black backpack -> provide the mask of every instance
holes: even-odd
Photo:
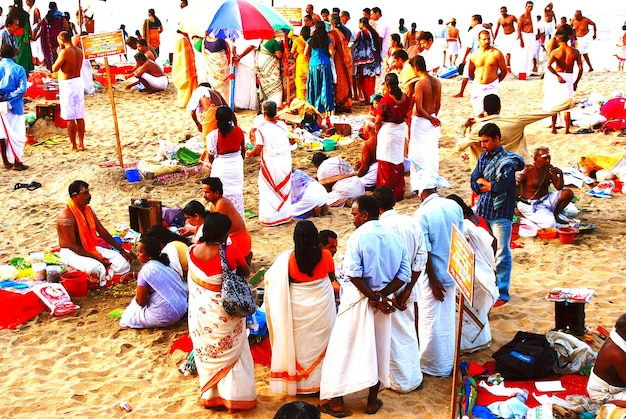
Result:
[[[552,371],[553,366],[557,359],[556,353],[552,348],[548,342],[545,335],[519,331],[511,342],[506,344],[493,354],[496,364],[496,371],[502,375],[505,379],[515,381],[522,381],[538,379],[544,377],[548,372]]]

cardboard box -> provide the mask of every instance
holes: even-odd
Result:
[[[334,126],[336,133],[340,135],[345,137],[347,136],[351,136],[351,125],[346,123],[335,123]]]

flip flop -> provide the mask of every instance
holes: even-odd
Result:
[[[344,411],[336,411],[332,410],[328,402],[324,404],[320,404],[318,407],[319,411],[337,418],[343,418],[348,416],[348,414]]]
[[[365,410],[365,414],[372,415],[376,414],[380,409],[383,405],[383,401],[379,399],[377,399],[377,405],[375,409],[376,410],[370,411],[367,409]]]
[[[32,191],[41,187],[42,187],[42,184],[38,182],[34,181],[25,187],[30,191]]]
[[[14,186],[14,190],[17,190],[23,188],[27,188],[31,185],[28,184],[22,183],[16,183]]]

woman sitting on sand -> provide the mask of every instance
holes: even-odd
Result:
[[[335,270],[333,258],[329,251],[320,247],[317,229],[311,221],[306,220],[296,223],[293,236],[295,247],[281,254],[264,276],[266,289],[265,302],[272,345],[272,355],[270,381],[270,391],[276,393],[286,393],[290,395],[315,393],[320,391],[321,367],[336,316],[335,299],[331,280],[335,279]]]
[[[188,224],[178,229],[178,234],[185,237],[193,235],[193,242],[197,244],[202,236],[202,227],[206,216],[208,212],[203,204],[196,200],[191,200],[183,209],[183,214]]]
[[[223,186],[223,196],[231,201],[241,216],[244,217],[244,200],[243,196],[244,176],[244,166],[243,159],[245,156],[245,135],[241,128],[237,126],[237,122],[233,111],[227,106],[221,106],[216,110],[217,129],[211,132],[207,137],[207,148],[209,156],[209,160],[212,164],[211,171],[211,176],[220,178]]]
[[[154,238],[161,244],[161,253],[167,255],[170,261],[169,266],[177,272],[183,281],[186,281],[188,266],[187,252],[188,248],[191,244],[190,240],[171,231],[162,225],[155,225],[146,232],[145,236]]]
[[[177,273],[169,267],[169,259],[166,255],[161,253],[161,246],[157,240],[151,237],[144,237],[140,240],[137,250],[137,259],[144,264],[138,274],[128,272],[121,281],[129,280],[137,276],[137,288],[135,296],[122,315],[120,322],[120,326],[135,328],[144,328],[167,327],[182,319],[187,311],[187,290]]]
[[[236,246],[225,245],[231,225],[230,219],[224,214],[213,212],[206,215],[203,230],[203,236],[200,243],[192,246],[189,252],[189,313],[188,318],[189,332],[192,340],[201,392],[200,405],[206,408],[225,406],[229,413],[238,410],[250,410],[256,406],[256,395],[254,367],[246,333],[246,319],[241,317],[232,317],[224,311],[221,292],[223,275],[221,258],[224,257],[229,269],[235,270],[242,275],[248,275],[250,271],[245,259]]]

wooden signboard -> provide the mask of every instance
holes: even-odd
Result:
[[[126,54],[126,48],[123,34],[120,29],[119,31],[86,35],[81,37],[81,40],[85,59],[91,59]]]
[[[280,15],[284,17],[286,21],[290,23],[292,26],[296,26],[301,27],[302,25],[302,8],[280,7],[273,7]]]
[[[475,255],[464,236],[454,224],[452,227],[452,237],[448,270],[449,274],[452,276],[464,297],[471,305],[473,304],[474,284],[474,273]]]

